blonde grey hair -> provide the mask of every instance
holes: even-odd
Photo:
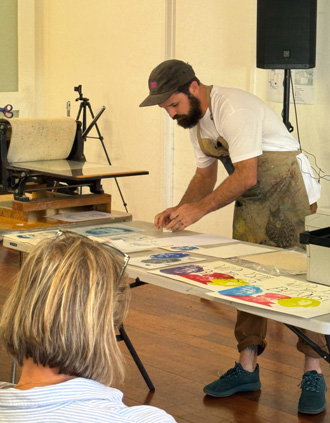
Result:
[[[96,380],[110,386],[115,378],[122,379],[124,374],[122,358],[116,339],[116,329],[122,322],[127,312],[129,297],[129,286],[125,274],[119,283],[123,262],[116,253],[100,244],[78,235],[65,233],[56,239],[42,241],[31,251],[19,273],[17,281],[4,307],[0,323],[0,334],[6,350],[22,365],[25,358],[32,358],[35,363],[59,369],[59,373]]]

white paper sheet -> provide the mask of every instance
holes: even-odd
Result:
[[[118,249],[124,252],[129,253],[150,250],[155,249],[161,247],[160,238],[158,238],[139,233],[134,233],[132,234],[119,236],[108,238]]]
[[[161,242],[163,246],[181,247],[184,246],[194,246],[209,245],[229,243],[237,243],[238,241],[231,238],[226,237],[213,234],[197,234],[199,235],[177,236],[162,238],[160,238],[160,242]]]
[[[87,221],[92,220],[118,217],[119,215],[111,213],[107,213],[98,211],[84,211],[82,212],[67,213],[52,215],[47,218],[54,219],[63,221],[74,222]]]
[[[251,244],[235,243],[237,244],[232,244],[224,246],[220,246],[209,248],[200,248],[196,253],[208,256],[222,258],[227,258],[252,255],[256,254],[269,253],[276,251],[275,249],[270,248],[266,248],[262,246]]]

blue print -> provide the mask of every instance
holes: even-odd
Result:
[[[150,255],[150,258],[155,259],[159,259],[163,260],[168,259],[181,259],[185,257],[187,257],[190,255],[187,253],[180,253],[176,252],[174,253],[168,253],[156,254]]]
[[[184,251],[198,250],[200,248],[193,246],[183,246],[179,247],[171,247],[172,250],[183,251]]]
[[[256,294],[260,294],[263,292],[262,289],[256,286],[250,285],[243,285],[245,286],[241,286],[221,291],[218,291],[219,293],[224,295],[241,297],[242,296],[252,296]]]

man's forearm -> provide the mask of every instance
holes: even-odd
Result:
[[[236,165],[235,171],[229,176],[213,191],[198,201],[198,205],[206,214],[226,206],[234,201],[250,188],[257,183],[257,174],[256,169],[257,163],[257,159],[249,159],[251,167],[248,167]]]
[[[249,187],[242,183],[242,181],[237,181],[233,174],[228,177],[213,191],[198,202],[200,207],[205,210],[205,215],[211,212],[226,206],[234,201],[244,193]]]
[[[216,182],[216,178],[206,178],[202,176],[196,172],[196,173],[190,182],[186,191],[182,198],[177,207],[181,206],[181,205],[200,201],[201,200],[210,194],[213,190]]]

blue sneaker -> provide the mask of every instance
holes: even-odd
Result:
[[[259,365],[257,365],[255,370],[252,372],[245,371],[239,363],[235,363],[234,368],[230,369],[217,380],[205,386],[203,390],[205,394],[215,397],[227,397],[239,392],[255,391],[261,389],[261,383],[259,379]]]
[[[315,370],[309,371],[304,374],[302,381],[300,385],[302,390],[298,406],[298,412],[306,414],[316,414],[320,413],[325,410],[326,406],[326,400],[325,396],[327,388],[323,375],[319,374]]]

